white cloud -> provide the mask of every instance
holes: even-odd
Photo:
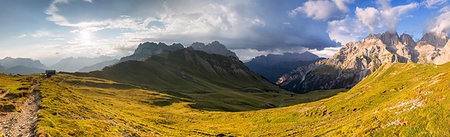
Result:
[[[425,5],[425,7],[430,8],[435,8],[436,6],[441,5],[447,2],[447,0],[425,0],[421,3]]]
[[[320,57],[329,58],[333,57],[333,55],[342,47],[327,47],[322,50],[313,49],[309,49],[308,51],[319,56]]]
[[[252,23],[252,24],[264,27],[266,25],[264,21],[263,21],[258,18],[255,19],[251,21]]]
[[[306,51],[308,51],[319,56],[320,57],[330,58],[342,47],[327,47],[321,50],[314,49],[310,49],[299,47],[297,48],[296,48],[285,50],[278,49],[270,50],[258,50],[250,48],[238,49],[232,49],[230,50],[236,53],[236,54],[239,58],[241,60],[244,62],[248,62],[249,61],[257,56],[272,54],[279,55],[286,53],[302,53]]]
[[[336,5],[337,6],[339,10],[346,12],[350,11],[349,10],[346,4],[348,3],[352,3],[355,1],[353,0],[332,0]]]
[[[357,7],[355,11],[355,13],[359,21],[361,21],[364,25],[368,26],[371,31],[372,34],[374,30],[374,29],[379,23],[380,18],[378,17],[380,16],[378,10],[372,7],[369,7],[364,9]]]
[[[34,33],[30,35],[35,38],[48,37],[52,37],[56,36],[52,33],[48,31],[41,30],[37,31]]]
[[[344,19],[340,20],[336,20],[328,22],[328,26],[327,31],[329,35],[330,39],[331,39],[342,44],[345,44],[349,42],[353,42],[358,40],[362,38],[367,35],[368,31],[361,22],[360,22],[356,19],[352,19],[351,17],[347,16]]]
[[[92,3],[94,1],[92,0],[83,0],[86,2]]]
[[[391,7],[389,3],[391,1],[389,0],[378,0],[378,2],[381,6],[380,12],[382,19],[383,26],[389,31],[393,32],[396,31],[396,27],[399,20],[400,16],[417,7],[418,7],[418,4],[416,3],[411,3],[406,5],[402,5],[394,7]]]
[[[402,5],[394,7],[391,7],[390,2],[390,0],[378,0],[377,2],[378,6],[379,4],[378,9],[372,7],[362,8],[357,7],[355,11],[355,13],[359,21],[360,21],[369,28],[372,32],[377,28],[383,28],[388,31],[394,32],[396,31],[396,27],[401,17],[409,11],[416,8],[419,4],[415,3],[411,3],[406,5]],[[406,16],[404,17],[408,17],[410,16]]]
[[[300,12],[305,13],[307,17],[309,17],[316,20],[323,20],[336,19],[343,18],[345,15],[349,10],[347,6],[344,4],[348,3],[352,3],[354,1],[352,0],[335,0],[331,1],[327,0],[321,0],[315,1],[309,0],[303,4],[303,6],[298,7],[290,12],[288,15],[292,17],[295,16]]]
[[[259,50],[250,48],[238,49],[231,49],[231,51],[235,52],[241,61],[246,62],[250,61],[252,59],[257,56],[272,54],[279,55],[286,53],[302,53],[306,51],[308,51],[308,49],[302,47],[298,47],[296,48],[281,50],[282,49],[265,50]]]
[[[446,6],[440,10],[441,14],[433,19],[431,24],[428,27],[428,31],[431,32],[440,33],[444,32],[446,33],[450,33],[450,12],[449,8],[450,6]]]
[[[27,37],[27,34],[22,34],[17,37],[19,38],[23,38]]]

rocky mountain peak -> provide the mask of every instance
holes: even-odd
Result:
[[[398,32],[392,32],[386,31],[385,33],[381,34],[380,38],[384,44],[388,45],[386,46],[391,46],[396,45],[400,43],[400,39],[397,33]]]
[[[404,35],[403,33],[400,37],[400,39],[403,44],[408,46],[409,47],[414,47],[416,44],[412,37],[409,35],[404,33]]]
[[[220,55],[233,57],[237,58],[236,54],[233,52],[227,49],[224,45],[217,41],[213,41],[213,42],[206,44],[198,42],[194,42],[190,47],[191,47],[195,50],[203,51],[212,54],[216,54]]]
[[[139,44],[137,49],[135,50],[134,54],[130,55],[131,56],[124,57],[120,59],[120,62],[122,62],[130,60],[139,60],[144,59],[150,56],[161,53],[161,52],[166,50],[169,51],[173,51],[177,50],[184,49],[184,46],[178,43],[175,43],[169,46],[166,44],[161,42],[157,43],[153,42],[146,42]]]
[[[364,39],[379,39],[381,36],[381,34],[375,34],[371,33]]]
[[[447,35],[447,33],[440,33],[440,34],[433,32],[428,32],[419,40],[418,45],[432,45],[438,48],[443,48],[449,39]]]

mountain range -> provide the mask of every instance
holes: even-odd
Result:
[[[371,34],[363,40],[354,43],[352,42],[348,43],[339,50],[332,58],[319,61],[310,65],[300,67],[279,78],[277,84],[289,90],[299,93],[303,93],[314,90],[323,89],[346,88],[352,87],[368,75],[375,71],[384,64],[397,62],[404,63],[409,62],[429,64],[441,64],[450,61],[450,42],[445,33],[441,34],[433,33],[426,33],[421,40],[416,43],[409,34],[403,34],[399,37],[397,33],[387,32],[381,34]]]
[[[9,74],[20,74],[25,75],[39,73],[43,73],[45,69],[48,69],[38,60],[34,60],[27,58],[15,58],[7,57],[5,58],[0,60],[0,73]]]
[[[100,57],[95,57],[91,58],[87,57],[76,57],[78,58],[71,57],[65,58],[50,66],[49,68],[56,69],[57,71],[72,72],[76,72],[85,67],[91,66],[93,65],[101,62],[114,60],[114,58],[109,56],[98,56]]]
[[[105,67],[113,65],[119,62],[119,60],[117,59],[112,59],[114,60],[109,60],[97,63],[90,66],[89,66],[84,67],[80,69],[76,72],[87,72],[101,70]]]
[[[247,62],[245,64],[249,69],[258,74],[264,77],[270,81],[274,83],[277,82],[278,78],[287,73],[301,66],[305,66],[315,62],[320,59],[318,56],[307,51],[301,54],[297,53],[286,53],[279,55],[271,54],[258,56]]]

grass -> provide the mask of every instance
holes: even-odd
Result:
[[[24,76],[18,75],[14,76],[10,75],[0,74],[0,86],[1,94],[5,94],[3,93],[9,90],[9,91],[4,97],[0,98],[0,110],[1,114],[7,114],[4,112],[12,112],[20,110],[18,108],[22,103],[29,95],[30,94],[28,90],[32,85],[31,80],[40,76],[36,75],[28,75]]]
[[[282,89],[249,70],[242,62],[220,55],[209,54],[199,51],[185,49],[172,52],[165,52],[151,57],[144,61],[131,61],[120,63],[111,67],[108,67],[100,71],[88,73],[76,73],[72,75],[87,77],[94,77],[111,80],[124,84],[133,85],[138,88],[160,92],[175,96],[170,102],[160,102],[157,104],[168,105],[172,102],[188,101],[196,103],[189,106],[200,109],[212,111],[229,111],[233,112],[242,111],[255,110],[269,108],[269,106],[288,106],[304,102],[306,99],[300,100],[290,94],[292,93]],[[112,85],[106,85],[98,83],[90,85],[86,82],[81,82],[83,85],[96,87],[103,86],[109,87]]]
[[[317,96],[330,97],[320,100],[286,107],[240,112],[208,111],[189,107],[194,104],[191,99],[167,94],[128,84],[97,78],[68,75],[61,75],[43,81],[40,88],[43,99],[40,106],[44,109],[38,113],[39,117],[36,130],[39,135],[60,136],[217,136],[221,135],[232,136],[449,136],[450,106],[449,94],[450,78],[450,63],[439,66],[409,63],[396,63],[394,64],[385,64],[348,91],[334,90],[329,95],[327,91],[316,91],[305,94],[297,94],[293,97],[299,100],[311,98],[306,96]],[[228,102],[227,98],[214,98],[223,102]],[[256,89],[246,89],[254,93],[261,93]],[[232,103],[241,104],[246,102],[229,101]],[[206,91],[191,91],[195,93],[202,93]],[[204,97],[215,97],[213,93]]]

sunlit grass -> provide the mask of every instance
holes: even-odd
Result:
[[[153,103],[161,101],[173,101],[174,96],[158,92],[131,87],[127,88],[110,88],[93,86],[63,81],[85,80],[98,83],[121,84],[101,79],[85,78],[65,75],[43,81],[41,89],[43,98],[41,106],[45,109],[39,112],[38,133],[59,136],[73,135],[80,136],[151,136],[159,135],[174,136],[204,135],[209,136],[223,135],[232,136],[315,136],[319,135],[332,136],[366,135],[377,136],[449,136],[449,129],[449,78],[450,63],[441,66],[421,65],[412,63],[404,64],[387,64],[346,92],[339,92],[335,96],[317,101],[287,107],[241,112],[231,112],[209,111],[194,109],[188,106],[193,102],[178,101],[168,105],[158,105]],[[312,93],[316,95],[324,91],[316,91]]]

